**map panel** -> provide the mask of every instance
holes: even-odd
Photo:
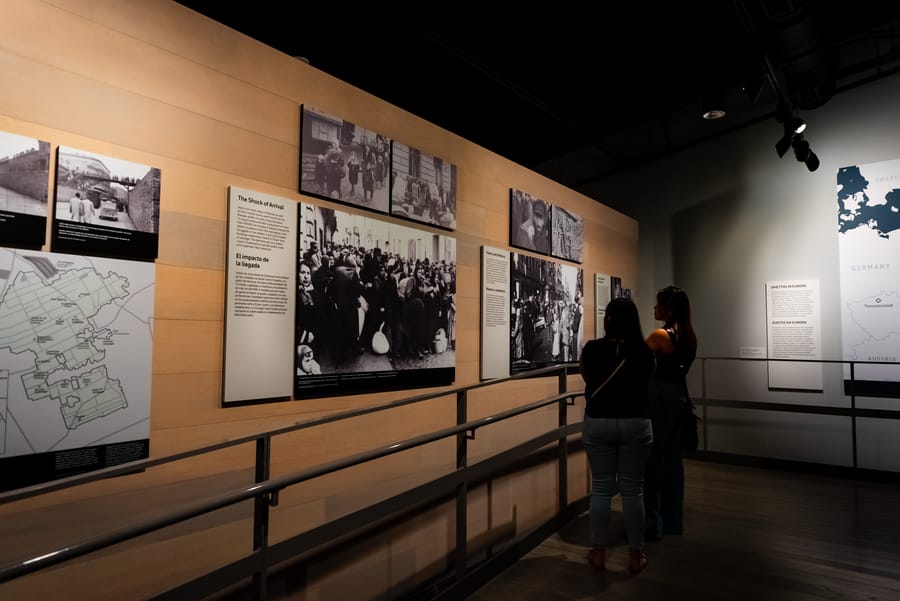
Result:
[[[864,165],[841,167],[837,173],[837,188],[843,354],[845,360],[884,362],[896,362],[900,357],[900,159]],[[900,366],[883,365],[857,365],[855,374],[856,380],[900,383]],[[849,378],[849,366],[845,374]]]
[[[149,439],[150,396],[155,265],[150,263],[0,248],[0,464],[10,458]]]

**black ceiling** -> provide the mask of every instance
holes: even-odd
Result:
[[[780,98],[802,113],[813,129],[814,111],[838,92],[897,71],[900,61],[900,1],[694,0],[687,2],[575,2],[498,4],[460,0],[446,3],[408,2],[290,2],[285,0],[246,2],[183,0],[182,4],[289,55],[306,58],[316,68],[578,191],[590,194],[591,183],[763,119],[773,119]],[[700,118],[704,95],[723,94],[727,116],[713,122]],[[764,84],[754,101],[742,88],[762,75]]]

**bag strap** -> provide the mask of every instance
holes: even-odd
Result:
[[[621,368],[625,364],[625,359],[623,358],[616,368],[613,371],[606,379],[606,380],[595,389],[588,398],[592,398],[605,387]]]

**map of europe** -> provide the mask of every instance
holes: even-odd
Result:
[[[146,438],[149,431],[149,398],[155,265],[146,263],[13,250],[0,248],[0,457],[35,453]]]
[[[840,271],[843,358],[848,361],[858,361],[852,376],[872,394],[887,395],[897,392],[897,367],[891,364],[900,358],[900,231],[900,160],[894,159],[880,162],[842,167],[837,170],[837,193],[839,222],[838,243]],[[850,365],[844,365],[845,380],[851,378]]]
[[[839,168],[837,176],[839,211],[839,232],[844,233],[860,227],[870,228],[883,238],[888,238],[891,233],[900,229],[900,188],[891,189],[881,198],[872,199],[868,196],[869,182],[862,174],[858,165]]]

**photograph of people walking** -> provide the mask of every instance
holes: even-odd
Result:
[[[302,105],[301,118],[300,192],[382,213],[389,213],[390,140],[384,136],[366,129],[352,122]]]

